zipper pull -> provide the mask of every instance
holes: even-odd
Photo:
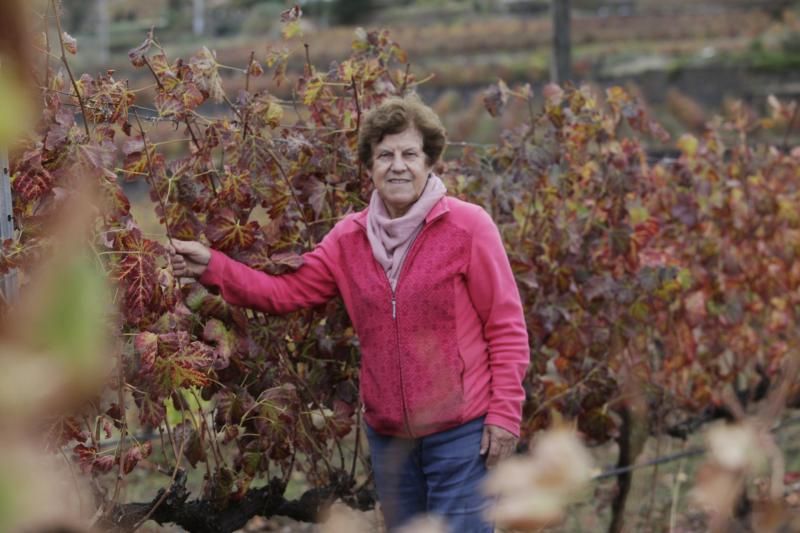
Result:
[[[392,300],[392,319],[395,320],[396,320],[396,299],[393,295]]]

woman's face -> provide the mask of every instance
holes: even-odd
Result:
[[[416,127],[411,126],[402,132],[387,135],[373,147],[373,160],[370,174],[377,191],[392,219],[402,216],[419,197],[425,186],[427,178],[431,171],[423,151],[423,139]]]

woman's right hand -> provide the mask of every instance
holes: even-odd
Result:
[[[176,277],[186,277],[199,278],[206,269],[211,257],[211,253],[210,249],[201,243],[196,241],[184,241],[171,239],[169,250],[173,272]]]

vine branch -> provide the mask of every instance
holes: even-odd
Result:
[[[282,164],[275,153],[270,148],[266,148],[265,150],[277,167],[282,178],[286,184],[301,215],[304,226],[307,232],[311,225],[306,216],[305,212],[299,199]]]
[[[115,453],[115,459],[119,462],[119,467],[115,484],[113,495],[108,509],[114,509],[117,503],[121,487],[122,480],[124,476],[124,471],[125,461],[123,456],[127,435],[127,419],[124,392],[125,381],[124,378],[124,369],[121,349],[118,349],[118,396],[117,401],[119,401],[121,433],[120,440]]]
[[[170,244],[172,244],[173,234],[169,226],[166,205],[161,195],[156,186],[152,161],[150,154],[150,149],[142,123],[136,110],[134,110],[134,115],[140,132],[142,136],[143,146],[148,166],[148,173],[146,177],[148,183],[153,190],[155,192],[164,217],[164,222],[166,234]]]
[[[181,471],[180,464],[181,464],[186,442],[190,439],[182,439],[171,478],[170,482],[159,498],[145,515],[135,524],[131,530],[133,532],[143,525],[148,520],[149,520],[170,493],[175,483],[178,472]]]
[[[251,70],[255,59],[255,51],[251,51],[248,67],[246,71],[245,88],[245,94],[249,97],[250,89]],[[248,124],[250,116],[249,109],[250,108],[246,108],[243,119],[243,140],[246,140],[248,133]]]
[[[61,52],[60,59],[67,72],[74,90],[81,109],[85,132],[88,138],[90,134],[88,116],[83,98],[80,93],[78,86],[66,56],[66,50],[64,40],[64,34],[59,13],[56,5],[60,5],[60,0],[51,0],[51,4],[55,19],[58,33]]]

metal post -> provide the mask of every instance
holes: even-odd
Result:
[[[13,206],[11,194],[10,179],[10,168],[7,149],[0,147],[0,190],[0,244],[5,240],[14,238],[13,213]],[[16,299],[17,289],[17,275],[16,271],[12,271],[0,278],[0,289],[6,302],[12,302]]]
[[[563,84],[572,78],[571,68],[570,6],[570,0],[552,0],[553,28],[553,67],[551,70],[551,78],[554,83]]]
[[[205,4],[204,0],[194,0],[193,5],[193,31],[194,35],[200,35],[204,34],[205,30]]]
[[[110,13],[108,4],[109,0],[96,0],[96,8],[98,20],[97,30],[99,61],[103,67],[110,60]]]

